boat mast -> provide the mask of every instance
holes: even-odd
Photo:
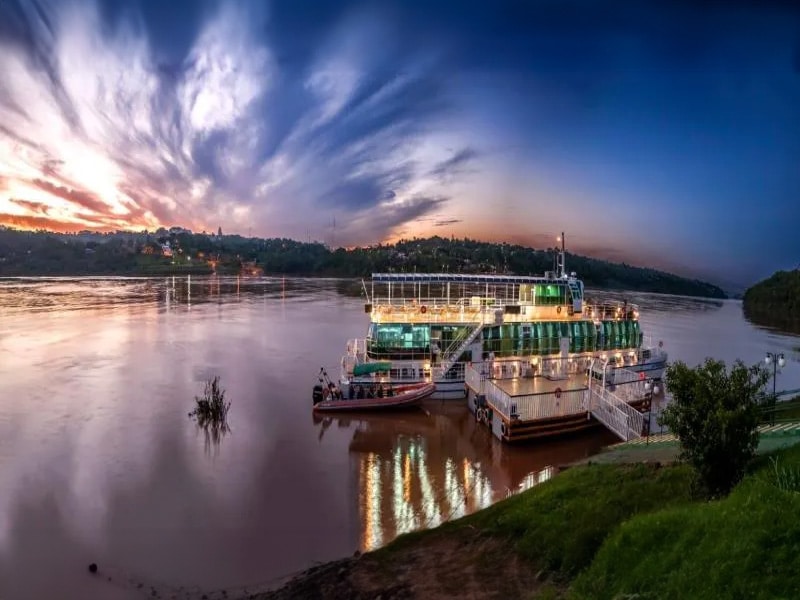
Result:
[[[557,239],[561,242],[561,248],[558,254],[557,259],[557,276],[562,278],[566,278],[567,276],[565,265],[565,235],[562,231],[560,238]]]

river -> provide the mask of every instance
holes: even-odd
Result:
[[[314,419],[311,409],[311,390],[321,365],[336,373],[346,339],[365,335],[367,323],[361,300],[346,293],[353,283],[318,279],[163,278],[33,278],[0,280],[0,598],[64,598],[219,597],[222,587],[232,596],[261,589],[280,577],[323,561],[378,547],[402,533],[465,514],[548,478],[554,466],[591,455],[616,439],[606,431],[552,443],[507,448],[477,427],[461,402],[432,402],[417,412],[357,419]],[[799,337],[755,327],[743,319],[741,303],[638,293],[595,292],[593,296],[623,297],[640,305],[643,331],[663,343],[671,358],[695,364],[707,356],[755,363],[768,351],[785,352],[788,363],[778,375],[778,389],[800,388]],[[217,438],[207,435],[187,416],[206,379],[218,374],[231,403],[229,432]],[[97,562],[100,573],[90,576],[86,565]]]

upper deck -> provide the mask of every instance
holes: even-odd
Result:
[[[482,324],[541,321],[608,320],[638,320],[638,306],[624,302],[585,302],[583,284],[574,274],[557,276],[551,274],[541,277],[509,275],[431,273],[374,273],[371,278],[369,292],[365,286],[369,300],[366,309],[375,323],[459,323]]]

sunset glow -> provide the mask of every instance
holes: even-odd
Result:
[[[655,15],[637,3],[613,3],[607,11],[567,2],[559,10],[544,2],[494,9],[435,3],[239,3],[176,3],[6,0],[0,10],[0,225],[57,231],[147,229],[173,225],[270,237],[308,238],[348,246],[427,235],[464,236],[546,247],[565,229],[571,251],[730,281],[748,281],[779,266],[759,254],[767,244],[787,268],[796,263],[800,248],[787,226],[800,218],[800,123],[796,107],[800,92],[800,40],[795,26],[798,11],[788,6],[695,9],[678,2]]]

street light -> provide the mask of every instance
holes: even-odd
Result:
[[[771,424],[774,425],[775,415],[775,405],[777,400],[776,389],[776,385],[777,369],[783,367],[786,363],[785,358],[783,353],[775,354],[777,353],[767,352],[764,361],[768,368],[771,364],[773,367],[773,384],[772,407],[772,411]]]
[[[648,379],[645,383],[645,389],[648,394],[648,417],[646,439],[646,445],[649,445],[649,437],[651,426],[651,422],[652,404],[653,396],[658,394],[659,390],[658,386],[652,379]]]

